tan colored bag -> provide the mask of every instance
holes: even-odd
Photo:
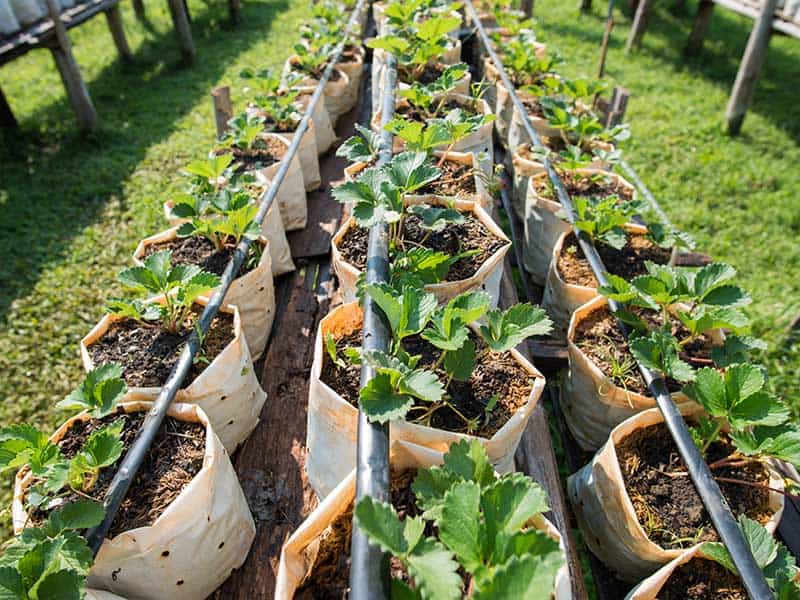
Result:
[[[332,491],[300,526],[285,543],[281,553],[274,598],[278,600],[291,600],[312,568],[318,552],[321,536],[334,521],[354,505],[355,495],[356,472],[352,469],[347,476],[340,481]],[[443,464],[443,454],[408,442],[398,441],[391,446],[390,464],[393,470],[400,472],[410,469],[420,469]],[[572,600],[568,569],[565,558],[565,563],[555,576],[555,600]],[[552,539],[558,541],[564,555],[566,555],[563,540],[554,525],[541,515],[537,515],[532,521],[532,527],[544,532]]]
[[[325,106],[324,101],[319,101],[315,106],[311,116],[314,127],[313,127],[317,151],[318,155],[322,155],[328,151],[337,139],[330,116]],[[301,93],[298,97],[297,102],[303,113],[307,110],[311,97],[315,90],[315,86],[310,87],[306,86],[304,87],[293,87]]]
[[[681,549],[664,549],[650,540],[636,517],[634,506],[627,493],[615,448],[625,437],[634,431],[665,421],[658,408],[654,408],[632,416],[614,428],[608,440],[587,465],[568,478],[568,494],[584,539],[592,552],[605,564],[627,581],[636,581],[648,576],[665,564],[681,555],[685,551]],[[784,500],[782,493],[770,492],[770,508],[775,512],[772,518],[765,527],[772,533],[776,529],[783,511]],[[679,406],[682,416],[689,417],[704,413],[698,405],[688,403]],[[783,480],[770,468],[770,486],[780,490],[784,488]]]
[[[519,218],[524,220],[525,202],[528,191],[530,178],[544,172],[544,165],[538,161],[527,156],[530,151],[530,144],[523,144],[514,150],[513,155],[509,155],[511,159],[509,165],[508,156],[506,166],[509,168],[513,183],[512,204]],[[586,168],[589,169],[606,170],[610,167],[609,163],[598,159],[591,162]],[[607,151],[613,150],[613,145],[598,141],[594,146]],[[520,151],[525,150],[525,155]]]
[[[513,105],[508,92],[503,85],[502,82],[498,82],[497,89],[498,107],[511,103],[510,119],[508,123],[507,148],[509,152],[513,152],[520,145],[532,142],[523,123],[523,118]],[[557,137],[561,134],[559,130],[550,126],[547,119],[529,114],[529,120],[533,128],[540,136]],[[522,92],[521,97],[527,95]]]
[[[326,497],[355,465],[358,410],[321,380],[325,336],[330,332],[336,339],[360,329],[362,324],[362,312],[357,303],[351,302],[337,307],[321,320],[316,336],[309,388],[306,467],[310,483],[319,497]],[[392,439],[414,443],[443,453],[453,443],[463,439],[479,439],[484,446],[494,467],[501,473],[515,471],[514,455],[522,434],[544,388],[545,378],[517,350],[511,350],[512,357],[535,379],[527,402],[489,439],[398,421],[391,422],[390,433]]]
[[[234,338],[223,350],[188,387],[178,390],[174,402],[193,404],[203,409],[216,433],[228,451],[232,453],[250,434],[259,421],[261,409],[266,399],[266,394],[261,388],[252,363],[250,352],[242,334],[241,321],[238,309],[234,306],[223,306],[220,311],[234,314]],[[80,342],[83,366],[88,373],[95,367],[88,348],[102,337],[114,322],[123,319],[114,315],[106,314]],[[162,387],[136,387],[130,386],[130,399],[148,401],[155,400]],[[163,295],[145,301],[163,303]],[[201,298],[196,303],[205,306],[209,300]]]
[[[275,300],[268,240],[262,236],[256,241],[263,244],[263,251],[258,266],[243,276],[234,279],[223,301],[225,304],[237,306],[241,319],[243,332],[254,361],[260,356],[264,349],[271,330],[275,312]],[[177,239],[178,225],[167,230],[146,238],[140,241],[132,257],[135,264],[141,266],[146,255],[147,248],[152,245]]]
[[[573,233],[569,230],[560,236],[554,247],[549,267],[541,305],[547,312],[556,326],[564,330],[568,328],[573,312],[594,298],[598,296],[597,287],[565,283],[558,269],[558,260],[562,252],[564,241]],[[631,223],[624,226],[627,232],[634,235],[643,235],[647,233],[647,227]]]
[[[523,265],[535,283],[539,285],[544,285],[552,256],[554,246],[560,236],[571,229],[568,223],[557,214],[563,209],[559,202],[540,196],[536,190],[537,183],[547,181],[548,175],[543,172],[530,178],[525,202],[523,252]],[[585,175],[602,174],[610,177],[617,182],[630,189],[633,193],[632,198],[636,197],[635,188],[618,175],[595,169],[576,169],[576,173]]]
[[[173,404],[167,414],[182,421],[200,423],[205,426],[205,453],[201,470],[151,526],[126,531],[111,539],[104,540],[88,578],[88,585],[137,599],[158,600],[169,598],[200,600],[208,596],[227,579],[232,571],[243,564],[255,535],[255,525],[227,452],[215,434],[207,416],[197,405]],[[24,494],[30,482],[30,474],[22,470],[16,477],[12,509],[15,533],[19,533],[28,519],[23,504]],[[88,415],[82,414],[68,420],[49,439],[57,444],[77,420],[89,420]],[[127,402],[120,405],[125,412],[148,412],[153,406],[148,402]],[[95,595],[97,599],[110,600],[117,596]]]
[[[486,180],[491,174],[486,172],[474,152],[454,152],[434,151],[434,158],[439,159],[446,155],[445,162],[454,162],[462,165],[466,165],[473,169],[473,179],[476,192],[470,196],[462,196],[461,199],[474,201],[484,209],[489,210],[492,205],[493,199],[486,186]],[[428,202],[429,195],[423,195],[411,194],[406,197],[410,200],[419,200],[422,202]],[[452,200],[452,196],[434,195],[432,196],[446,202]],[[439,160],[434,161],[438,166]],[[356,163],[357,166],[364,163]]]
[[[359,45],[354,51],[356,61],[346,62],[341,61],[337,63],[337,68],[348,76],[348,84],[346,92],[346,101],[352,108],[357,104],[359,95],[363,71],[365,53],[363,47]]]
[[[293,271],[295,267],[291,255],[291,251],[284,228],[278,205],[273,203],[266,215],[261,227],[262,236],[269,241],[268,249],[270,256],[271,269],[273,277]],[[172,210],[174,206],[174,201],[166,201],[163,205],[164,214],[170,225],[175,226],[187,221],[187,219],[173,217]]]
[[[290,161],[288,170],[280,186],[275,200],[278,204],[285,231],[303,229],[307,223],[307,199],[305,191],[305,185],[299,155],[295,154]],[[266,189],[270,187],[280,168],[281,160],[265,168],[252,171],[258,184]],[[290,142],[284,135],[267,133],[262,136],[279,140],[288,149]]]
[[[657,406],[654,398],[617,386],[575,343],[575,336],[578,325],[594,311],[604,309],[607,305],[606,297],[598,296],[579,308],[573,313],[567,334],[569,368],[562,388],[561,403],[566,423],[581,448],[587,451],[594,451],[607,441],[608,436],[615,427],[630,417],[643,411]],[[690,402],[682,392],[675,392],[671,396],[676,403]]]
[[[708,558],[703,552],[701,546],[699,545],[686,550],[645,579],[626,595],[625,600],[658,600],[658,594],[677,568],[689,562],[694,558]]]
[[[484,209],[474,202],[461,200],[452,201],[454,208],[463,212],[471,212],[491,233],[507,243],[488,258],[472,276],[463,280],[426,285],[425,290],[434,294],[440,302],[445,302],[464,292],[482,290],[489,294],[492,299],[492,306],[496,307],[499,300],[499,290],[503,272],[503,259],[510,246],[508,238]],[[339,250],[339,244],[351,227],[358,227],[351,217],[340,228],[332,239],[332,262],[345,301],[353,301],[356,296],[356,284],[361,271],[346,261]],[[435,196],[417,196],[404,199],[406,205],[426,203],[432,205],[449,205],[451,201],[444,200]]]
[[[349,79],[345,72],[338,67],[335,67],[334,72],[338,73],[338,78],[331,77],[325,86],[323,94],[325,107],[329,115],[332,126],[335,127],[338,121],[339,117],[348,112],[353,108],[354,104],[350,104],[351,100],[347,94],[348,89],[350,84]],[[296,85],[300,87],[316,88],[319,81],[310,77],[303,77]],[[298,57],[293,54],[285,61],[283,72],[284,77],[291,71]]]

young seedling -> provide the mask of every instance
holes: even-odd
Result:
[[[546,600],[552,597],[556,575],[564,561],[557,543],[542,532],[528,526],[532,519],[548,509],[545,492],[530,478],[521,474],[496,476],[485,450],[478,441],[463,441],[451,446],[442,466],[419,470],[412,487],[423,516],[400,519],[393,506],[366,496],[355,505],[354,518],[359,528],[377,545],[400,561],[410,576],[411,586],[399,580],[392,580],[393,597],[453,600],[462,598],[463,581],[458,569],[463,570],[472,585],[471,597],[477,600],[493,598],[525,598],[529,600]],[[425,529],[435,531],[435,537],[424,537]]]
[[[200,235],[212,242],[216,250],[234,247],[245,238],[253,240],[260,236],[260,225],[254,220],[259,210],[250,194],[245,190],[234,188],[227,188],[219,191],[205,198],[203,202],[180,201],[172,208],[172,214],[179,218],[190,219],[178,228],[177,235],[181,237]]]
[[[196,300],[201,296],[210,292],[220,284],[220,279],[216,275],[206,272],[194,265],[171,265],[171,251],[163,250],[146,257],[143,265],[130,268],[119,273],[118,278],[123,285],[135,291],[164,296],[164,304],[144,303],[138,300],[129,300],[118,298],[111,298],[107,304],[107,312],[148,324],[158,320],[165,330],[174,334],[180,332]]]
[[[422,115],[425,121],[435,118],[444,117],[443,110],[448,100],[447,95],[454,90],[456,85],[468,72],[468,66],[464,63],[459,63],[447,66],[437,80],[427,85],[415,82],[407,89],[398,90],[398,95],[403,98]]]
[[[264,125],[265,119],[259,116],[253,115],[244,112],[228,121],[228,128],[226,132],[222,137],[220,141],[227,146],[235,147],[243,151],[251,150],[258,146],[259,137],[264,131]]]
[[[771,590],[779,600],[789,600],[800,598],[800,585],[797,581],[799,570],[794,557],[788,549],[780,542],[764,527],[757,522],[743,515],[739,516],[739,526],[758,566],[764,574]],[[704,542],[701,547],[701,551],[709,558],[713,560],[735,575],[739,574],[731,556],[723,544],[718,542]]]
[[[101,418],[114,412],[119,401],[124,397],[128,390],[127,386],[122,376],[122,367],[115,363],[108,363],[95,368],[89,372],[78,388],[61,401],[56,404],[56,409],[86,411],[94,418]]]
[[[462,213],[455,209],[452,205],[443,207],[439,206],[432,206],[425,204],[417,204],[408,207],[407,213],[415,216],[419,218],[419,226],[426,231],[425,235],[418,243],[422,246],[432,233],[437,233],[443,231],[447,226],[461,224],[465,223],[465,218]]]
[[[345,158],[352,163],[360,162],[371,164],[377,159],[380,148],[380,135],[370,129],[359,124],[355,124],[356,134],[352,136],[343,142],[336,151],[336,155]]]
[[[309,77],[316,80],[321,79],[323,73],[335,48],[328,44],[312,49],[300,44],[294,45],[295,58],[292,64],[292,69]]]
[[[409,150],[417,152],[430,152],[438,148],[446,148],[437,164],[441,166],[449,153],[457,143],[478,130],[484,125],[494,121],[495,115],[491,114],[479,114],[469,115],[461,109],[454,109],[449,111],[445,117],[432,119],[424,123],[399,117],[394,118],[386,124],[385,129],[403,140]]]
[[[547,90],[557,89],[559,83],[554,68],[562,61],[557,55],[541,58],[537,56],[535,47],[531,39],[512,39],[508,42],[499,44],[499,51],[502,56],[504,66],[515,86],[528,93],[540,95]]]
[[[594,242],[600,242],[618,250],[622,249],[627,243],[627,234],[624,227],[641,209],[641,203],[637,201],[624,201],[614,194],[603,198],[578,196],[573,199],[575,218],[574,227],[584,233]]]
[[[78,532],[100,524],[104,516],[104,510],[101,503],[81,500],[51,512],[43,527],[37,528],[28,528],[6,545],[0,560],[0,597],[12,600],[79,600],[83,598],[87,575],[93,564],[93,555],[86,542]]]

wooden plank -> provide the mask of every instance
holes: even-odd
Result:
[[[635,13],[634,20],[629,33],[626,44],[625,52],[628,53],[634,48],[639,49],[648,23],[653,0],[640,0]]]
[[[753,27],[739,68],[726,111],[729,132],[734,135],[739,134],[747,110],[752,101],[758,77],[765,61],[772,32],[772,21],[778,0],[765,0],[761,12]]]
[[[235,462],[236,470],[256,522],[256,537],[247,559],[242,568],[234,572],[213,597],[218,600],[272,599],[281,549],[288,537],[317,505],[316,497],[308,482],[304,467],[309,373],[313,359],[313,339],[319,322],[327,313],[333,286],[329,259],[310,260],[296,272],[284,277],[289,280],[287,300],[279,304],[261,382],[268,396],[258,426],[238,453]]]
[[[715,3],[741,15],[754,19],[758,18],[760,14],[760,4],[751,4],[735,0],[714,0]],[[796,21],[788,20],[782,17],[779,11],[772,20],[772,28],[788,35],[792,37],[800,39],[800,25]]]
[[[547,491],[551,510],[550,518],[563,537],[572,588],[572,595],[575,600],[587,599],[587,593],[584,585],[580,560],[572,532],[574,525],[560,477],[549,427],[547,415],[542,398],[535,408],[524,432],[515,459],[520,470],[534,478]],[[517,303],[517,294],[512,280],[510,258],[506,254],[505,267],[500,290],[500,306],[506,308]],[[523,345],[518,348],[522,354],[541,370],[540,362],[531,357],[528,347]]]

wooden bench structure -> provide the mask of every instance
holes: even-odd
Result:
[[[736,134],[740,131],[747,110],[752,101],[758,77],[765,61],[771,36],[774,31],[800,39],[800,11],[792,4],[792,13],[779,6],[779,0],[700,0],[697,13],[684,52],[687,57],[698,54],[702,48],[703,40],[709,28],[714,6],[718,5],[754,20],[754,24],[750,34],[746,48],[739,67],[726,110],[729,133]],[[626,51],[639,47],[642,41],[654,0],[639,0],[626,46]]]
[[[105,14],[114,43],[123,62],[133,62],[133,57],[124,32],[119,6],[120,0],[80,0],[72,7],[60,11],[57,0],[46,0],[49,16],[9,36],[0,36],[0,67],[36,48],[48,48],[51,52],[65,87],[70,104],[77,117],[79,129],[83,132],[91,132],[97,128],[98,116],[73,54],[67,31],[82,24],[101,13]],[[191,33],[189,17],[184,0],[167,0],[182,58],[188,64],[192,64],[197,56]],[[17,128],[17,122],[5,96],[0,88],[0,128]],[[229,0],[232,17],[235,21],[238,15],[239,0]],[[142,19],[144,8],[141,0],[134,0],[134,7],[138,16]]]

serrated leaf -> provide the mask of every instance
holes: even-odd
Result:
[[[359,406],[371,422],[385,423],[389,421],[403,419],[415,401],[410,395],[397,393],[392,383],[391,376],[384,373],[377,373],[360,391],[360,399]]]
[[[508,562],[497,569],[491,579],[483,582],[475,591],[473,598],[477,600],[513,600],[523,598],[527,600],[549,600],[553,595],[556,575],[564,560],[558,555],[551,554],[544,557],[527,556],[523,557],[512,557]]]
[[[431,538],[427,538],[419,543],[412,554],[408,555],[404,562],[422,597],[427,600],[459,600],[462,596],[462,581],[458,571],[458,564],[454,559],[451,553],[440,543]]]
[[[78,500],[65,505],[61,508],[52,512],[48,517],[47,528],[48,535],[53,536],[57,535],[66,530],[77,530],[90,528],[100,524],[104,518],[105,510],[102,503],[90,500]]]
[[[42,579],[37,588],[36,594],[37,600],[81,600],[84,578],[74,571],[67,569],[51,573]]]
[[[401,189],[402,193],[412,193],[441,177],[441,170],[432,165],[426,152],[404,152],[393,157],[391,161],[383,167],[383,172],[391,183]]]
[[[26,589],[21,576],[15,568],[8,566],[2,566],[0,569],[0,600],[24,600],[27,596]]]
[[[542,556],[552,553],[560,553],[559,543],[542,531],[533,528],[515,533],[499,532],[494,541],[494,547],[491,562],[497,565],[505,563],[513,556],[522,557],[526,555]]]
[[[112,412],[121,398],[127,393],[128,389],[126,384],[122,377],[122,367],[115,363],[109,363],[100,366],[89,372],[79,387],[56,405],[58,409],[81,410],[89,410],[94,418],[101,418]]]
[[[486,450],[478,440],[462,440],[451,445],[448,452],[443,456],[443,465],[450,472],[468,481],[474,481],[483,487],[492,483],[496,480],[494,469],[488,457]]]
[[[407,212],[418,217],[420,221],[419,225],[424,229],[436,232],[441,232],[447,226],[451,224],[459,224],[463,223],[465,219],[463,214],[459,211],[453,208],[445,207],[432,206],[425,204],[418,204],[408,207]]]
[[[458,381],[467,381],[471,376],[476,364],[476,346],[472,341],[467,339],[463,343],[460,348],[446,353],[444,361],[444,368],[448,374]]]
[[[432,41],[441,39],[451,31],[459,27],[461,23],[461,19],[457,17],[433,17],[420,24],[416,35],[421,39],[427,41]]]
[[[379,546],[383,551],[391,553],[396,556],[403,556],[410,550],[404,534],[404,527],[395,510],[390,504],[376,500],[370,496],[365,496],[357,502],[354,512],[355,523],[367,536],[371,542]]]
[[[488,552],[486,532],[482,525],[481,512],[481,489],[479,485],[470,481],[464,481],[454,485],[444,496],[441,511],[441,515],[437,522],[439,530],[439,539],[456,557],[459,562],[468,572],[472,572],[482,565]]]
[[[513,533],[518,531],[534,516],[548,510],[547,496],[543,489],[531,479],[521,474],[514,474],[503,477],[484,490],[481,501],[487,524],[489,538],[493,538],[500,532]]]
[[[767,350],[767,344],[763,341],[759,339],[747,336],[727,335],[722,346],[714,346],[711,350],[710,355],[716,366],[720,368],[724,368],[736,363],[740,363],[747,362],[749,353],[756,350]]]
[[[439,520],[441,512],[441,508],[445,494],[454,484],[463,479],[456,473],[443,467],[435,466],[425,469],[419,469],[412,485],[412,490],[415,494],[417,505],[424,510],[424,518],[431,520]]]
[[[494,352],[505,352],[515,347],[529,337],[537,335],[547,335],[552,329],[552,322],[546,315],[545,311],[528,303],[519,303],[504,311],[497,309],[487,313],[487,325],[481,326],[480,332],[483,339]]]
[[[428,402],[439,402],[445,394],[445,390],[440,381],[433,372],[421,369],[417,369],[403,375],[398,382],[398,388],[401,392]]]

